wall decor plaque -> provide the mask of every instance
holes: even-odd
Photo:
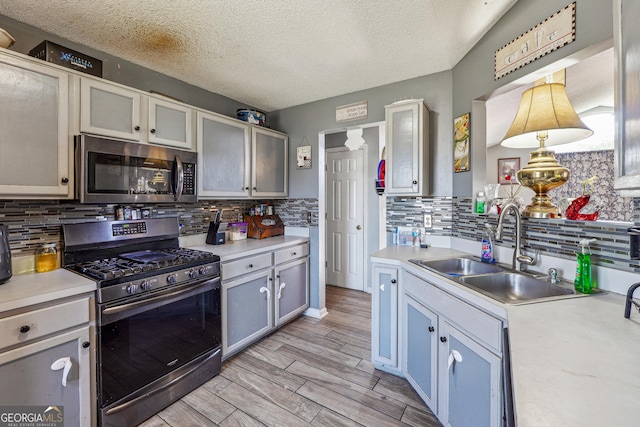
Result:
[[[367,118],[368,112],[368,101],[363,101],[355,103],[336,107],[336,122],[343,122],[357,120]]]
[[[501,48],[495,51],[494,78],[496,80],[540,58],[553,51],[570,43],[575,40],[575,17],[576,3],[574,2],[543,21]]]

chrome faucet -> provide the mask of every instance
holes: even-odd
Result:
[[[512,262],[512,269],[516,270],[516,260],[520,263],[519,268],[521,271],[525,271],[527,265],[535,265],[536,261],[532,257],[528,256],[521,251],[521,217],[517,204],[510,202],[503,207],[498,220],[498,224],[496,230],[496,240],[501,240],[502,237],[504,217],[509,210],[513,211],[515,218],[515,247]]]

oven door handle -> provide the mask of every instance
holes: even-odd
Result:
[[[174,201],[178,201],[182,195],[183,191],[184,183],[184,172],[183,163],[179,155],[176,155],[175,159],[176,165],[176,177],[175,188]]]
[[[104,308],[100,310],[100,314],[99,325],[103,325],[140,313],[160,307],[198,294],[215,288],[220,281],[220,277],[216,277],[194,285],[186,285],[175,291],[136,301],[119,305]]]

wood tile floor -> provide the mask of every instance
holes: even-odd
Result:
[[[234,426],[380,426],[403,426],[440,427],[440,423],[420,399],[405,380],[374,369],[371,360],[371,296],[365,293],[327,285],[327,308],[329,314],[320,320],[302,316],[223,363],[221,374],[143,423],[141,427]]]

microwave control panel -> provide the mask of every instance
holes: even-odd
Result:
[[[191,195],[195,195],[195,175],[196,165],[193,163],[184,163],[183,166],[184,173],[183,190],[183,194]]]

